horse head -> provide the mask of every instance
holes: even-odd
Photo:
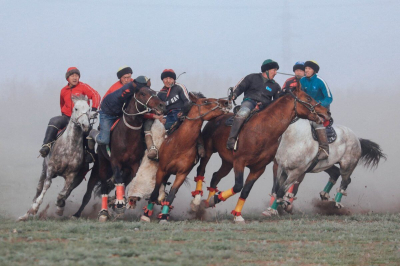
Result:
[[[71,121],[77,126],[81,127],[82,131],[86,133],[87,132],[89,131],[90,127],[89,115],[90,109],[88,102],[88,99],[86,95],[72,95],[71,97],[74,104],[74,106],[71,117]]]
[[[136,105],[136,110],[139,112],[143,112],[147,110],[150,112],[153,112],[159,115],[161,115],[165,112],[166,108],[164,102],[160,100],[155,91],[150,88],[151,84],[150,80],[149,79],[146,85],[147,86],[139,86],[133,82],[133,85],[135,88],[133,97],[136,102],[135,107]]]
[[[227,99],[205,98],[203,94],[199,93],[193,93],[189,93],[189,97],[192,102],[188,107],[191,109],[187,112],[183,111],[184,114],[187,113],[186,118],[190,120],[200,119],[208,121],[216,117],[228,113],[231,108],[231,104]]]
[[[288,92],[295,98],[295,112],[298,117],[303,118],[316,122],[317,124],[321,124],[325,122],[325,121],[329,121],[331,117],[329,112],[327,108],[323,107],[320,102],[316,102],[313,98],[303,91],[301,90],[301,86],[298,81],[298,86],[294,90]]]

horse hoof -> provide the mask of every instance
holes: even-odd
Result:
[[[343,208],[345,206],[341,204],[342,203],[336,202],[335,205],[336,208],[339,209]]]
[[[235,216],[234,219],[234,223],[237,224],[245,224],[245,221],[243,217],[241,216]]]
[[[292,213],[293,209],[293,203],[289,205],[288,205],[285,210],[287,213]]]
[[[169,223],[167,219],[160,219],[159,224],[168,224]]]
[[[98,218],[99,222],[106,222],[108,220],[108,216],[104,215],[100,215]]]
[[[29,217],[29,214],[28,213],[24,215],[19,217],[17,221],[19,222],[22,221],[27,221]]]
[[[129,197],[128,199],[128,203],[126,207],[128,209],[135,209],[136,207],[137,197]]]
[[[262,212],[262,215],[269,217],[273,216],[277,216],[278,215],[278,211],[269,207],[266,211]]]
[[[322,201],[328,201],[330,197],[329,195],[330,194],[324,191],[321,191],[320,193],[320,197]]]
[[[209,199],[208,203],[208,207],[215,207],[216,203],[215,205],[215,196],[213,196]]]
[[[210,203],[206,200],[202,200],[200,204],[201,207],[205,209],[210,207],[209,204]]]
[[[190,204],[191,209],[193,212],[197,212],[198,211],[200,206],[195,204],[193,201],[193,199]]]
[[[64,207],[58,207],[57,205],[57,209],[55,213],[59,216],[62,216],[64,211]]]
[[[144,215],[142,215],[140,219],[142,221],[146,222],[150,222],[151,220],[149,219],[151,218]]]
[[[70,220],[78,220],[79,218],[79,217],[72,215],[70,218]]]

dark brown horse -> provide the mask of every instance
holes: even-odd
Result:
[[[110,189],[108,183],[112,173],[116,189],[115,211],[120,214],[124,212],[125,208],[125,188],[136,174],[138,170],[140,163],[146,149],[141,129],[143,124],[143,114],[151,111],[161,115],[165,109],[165,104],[158,98],[153,90],[149,88],[150,84],[148,82],[147,86],[135,89],[135,93],[124,110],[121,120],[114,128],[110,139],[111,156],[108,155],[104,145],[98,147],[98,164],[95,163],[88,185],[87,191],[83,199],[82,205],[78,211],[74,216],[79,217],[81,212],[90,199],[91,192],[99,180],[101,182],[102,208],[99,214],[99,221],[105,221],[109,218],[108,205],[108,194]]]
[[[169,216],[170,207],[178,190],[194,166],[197,153],[196,143],[201,132],[201,128],[204,120],[208,121],[216,117],[227,113],[230,108],[229,100],[206,98],[198,98],[190,92],[190,98],[192,102],[191,106],[188,112],[182,111],[185,115],[185,119],[178,129],[169,136],[166,139],[161,146],[159,152],[160,156],[159,161],[159,167],[156,176],[156,184],[150,198],[149,203],[141,219],[145,221],[150,221],[150,217],[153,212],[153,207],[157,200],[159,193],[160,186],[167,181],[171,174],[177,175],[166,200],[160,204],[163,205],[162,212],[160,216],[160,222],[166,222]]]
[[[294,91],[290,91],[263,110],[256,114],[245,124],[240,132],[237,151],[233,152],[225,148],[230,129],[224,122],[234,114],[229,114],[219,117],[208,123],[205,127],[202,134],[205,143],[206,155],[201,161],[200,165],[197,170],[197,189],[200,193],[193,193],[202,195],[202,191],[201,185],[198,180],[204,180],[205,168],[211,156],[214,152],[218,152],[222,160],[222,164],[219,170],[213,174],[207,200],[205,203],[206,207],[212,207],[237,193],[241,192],[236,208],[231,212],[235,217],[234,222],[244,222],[241,212],[244,204],[249,194],[252,187],[256,181],[263,173],[267,165],[273,160],[278,147],[278,139],[296,116],[314,121],[318,123],[322,123],[321,117],[327,121],[330,117],[326,108],[321,106],[298,87]],[[216,195],[217,190],[217,186],[220,180],[228,174],[233,167],[235,174],[235,183],[232,188]],[[243,185],[243,174],[245,166],[250,169],[250,173]],[[195,199],[194,204],[200,204]]]

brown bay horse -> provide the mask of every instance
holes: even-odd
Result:
[[[123,111],[123,116],[113,130],[110,139],[111,156],[108,155],[104,145],[98,146],[98,164],[95,163],[92,175],[89,180],[87,191],[82,201],[82,205],[78,211],[74,216],[79,217],[81,212],[90,199],[91,192],[99,180],[101,183],[102,207],[99,214],[99,221],[104,222],[110,217],[108,209],[108,196],[110,188],[108,181],[112,174],[116,189],[116,197],[114,209],[118,215],[125,211],[125,188],[136,174],[140,165],[140,161],[143,157],[146,148],[141,128],[143,124],[143,114],[149,112],[161,114],[165,111],[165,104],[157,97],[155,92],[150,87],[149,81],[146,87],[136,88],[135,93],[128,103]]]
[[[178,190],[185,180],[187,176],[192,169],[197,155],[197,140],[201,132],[203,121],[208,121],[216,117],[227,113],[231,107],[229,101],[224,99],[202,98],[197,97],[190,92],[190,98],[193,103],[189,107],[184,120],[178,129],[166,138],[159,150],[159,167],[156,176],[156,184],[144,213],[140,219],[149,222],[152,214],[154,205],[158,198],[160,186],[167,181],[171,174],[176,175],[175,181],[173,183],[170,191],[166,199],[161,203],[162,207],[162,212],[160,215],[160,222],[166,222],[169,216],[169,212],[173,201]]]
[[[212,207],[237,193],[241,192],[240,196],[235,209],[231,212],[235,216],[234,221],[239,223],[244,222],[241,212],[244,204],[249,194],[252,187],[256,181],[263,173],[267,165],[274,159],[278,146],[278,139],[287,128],[295,117],[299,117],[320,123],[324,120],[330,119],[327,109],[323,107],[298,87],[294,91],[290,91],[275,101],[269,106],[253,116],[243,127],[240,133],[236,151],[232,152],[226,148],[226,144],[230,129],[224,122],[234,114],[228,114],[217,118],[207,124],[202,132],[206,153],[205,157],[201,159],[200,165],[197,169],[197,176],[195,179],[197,182],[195,198],[202,194],[202,188],[201,183],[204,178],[205,168],[212,154],[218,152],[222,160],[222,164],[219,170],[213,174],[209,190],[208,199],[204,202],[206,207]],[[230,189],[217,194],[218,191],[217,186],[221,179],[229,173],[233,167],[235,174],[235,185]],[[245,166],[251,170],[244,184],[243,175]],[[192,203],[199,204],[199,201],[195,202]]]

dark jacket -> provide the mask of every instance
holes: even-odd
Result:
[[[166,106],[166,111],[167,113],[171,111],[171,110],[182,109],[183,106],[190,103],[189,94],[188,90],[186,88],[183,84],[176,83],[170,88],[164,87],[157,95],[161,100],[165,102]]]
[[[248,98],[253,100],[257,102],[261,102],[264,106],[268,106],[273,99],[277,99],[281,89],[280,85],[273,80],[265,79],[263,78],[262,73],[255,73],[247,76],[240,81],[234,88],[233,93],[238,96],[244,93],[244,99]]]
[[[101,103],[100,108],[105,114],[113,116],[118,116],[122,115],[122,108],[125,102],[128,102],[131,98],[135,92],[135,87],[134,87],[132,82],[129,82],[123,86],[119,89],[109,94],[103,99]]]

